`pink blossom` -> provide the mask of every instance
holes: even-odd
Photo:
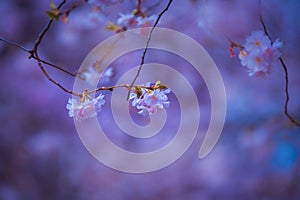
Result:
[[[78,120],[79,120],[96,117],[98,112],[102,111],[101,110],[101,106],[105,104],[104,95],[102,94],[98,94],[100,95],[95,98],[92,98],[88,97],[84,98],[83,102],[77,101],[76,99],[70,98],[69,97],[68,103],[66,106],[66,107],[69,111],[69,117],[73,117]]]
[[[264,51],[268,48],[271,47],[271,42],[268,37],[267,37],[263,31],[254,31],[256,32],[252,32],[251,36],[249,36],[246,38],[245,49],[247,52],[259,52]]]
[[[259,76],[267,74],[269,74],[275,61],[280,57],[280,53],[278,49],[282,47],[282,43],[277,39],[272,45],[270,39],[265,35],[263,31],[257,31],[252,33],[252,35],[247,37],[246,39],[245,48],[240,51],[239,56],[242,65],[247,67],[248,69],[249,76],[253,76],[254,75]]]
[[[165,89],[156,89],[152,90],[152,89],[141,88],[140,94],[136,94],[139,92],[133,92],[130,94],[130,98],[132,101],[132,106],[137,107],[137,109],[140,109],[138,113],[144,115],[144,116],[149,115],[155,114],[158,110],[161,110],[165,108],[168,108],[170,103],[166,94],[170,93],[170,89],[169,88]],[[144,85],[147,87],[150,87],[151,83],[148,83]]]
[[[122,26],[126,26],[131,28],[135,28],[136,27],[138,23],[137,19],[133,13],[129,13],[131,14],[120,14],[120,18],[117,21],[118,24]]]
[[[100,82],[105,83],[106,83],[110,81],[111,77],[114,75],[113,68],[111,67],[107,68],[103,73],[103,70],[100,70],[100,72],[93,66],[91,66],[87,68],[87,70],[82,73],[82,76],[87,83],[92,86],[93,86],[97,83],[100,77],[102,81]]]
[[[121,26],[125,26],[129,28],[130,28],[149,27],[153,25],[157,17],[154,15],[152,15],[148,17],[137,16],[132,13],[128,14],[120,14],[120,18],[117,20],[117,24],[118,24]]]
[[[153,26],[157,18],[157,16],[156,15],[152,15],[148,17],[141,17],[141,16],[137,18],[138,24],[139,26],[144,27],[148,27]]]

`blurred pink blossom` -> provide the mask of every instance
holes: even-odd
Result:
[[[278,39],[272,44],[270,40],[266,34],[262,31],[256,31],[246,38],[246,42],[244,48],[246,49],[241,50],[239,56],[242,65],[248,67],[248,72],[250,77],[254,75],[259,76],[267,74],[269,74],[274,63],[280,56],[280,53],[278,49],[282,47],[282,43]]]
[[[104,95],[100,93],[98,96],[98,97],[90,99],[89,97],[84,98],[83,102],[80,102],[75,99],[73,99],[69,98],[68,103],[66,106],[66,107],[69,111],[69,117],[73,117],[80,120],[83,119],[92,118],[96,116],[98,112],[102,111],[101,110],[101,106],[104,105],[105,101],[104,99]]]

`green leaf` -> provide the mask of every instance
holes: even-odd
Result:
[[[56,5],[52,2],[51,4],[50,2],[50,6],[51,10],[57,10],[57,9]]]
[[[142,89],[140,87],[136,87],[136,93],[138,98],[140,98],[142,95]]]
[[[52,9],[46,12],[49,18],[49,19],[53,19],[57,21],[59,18],[60,11],[59,11],[54,3],[50,3],[50,9]]]
[[[57,12],[51,11],[47,11],[47,16],[48,14],[49,19],[53,19],[57,21],[59,18],[59,14],[58,16]]]
[[[158,87],[161,83],[161,81],[159,80],[155,83],[155,87]]]

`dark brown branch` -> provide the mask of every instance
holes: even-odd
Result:
[[[81,94],[74,93],[73,91],[69,90],[64,87],[59,83],[53,79],[52,79],[43,66],[41,61],[37,52],[35,52],[33,56],[37,58],[36,59],[38,63],[38,65],[43,73],[47,78],[48,80],[56,85],[64,91],[68,93],[73,95],[78,96],[79,96],[80,98]]]
[[[141,0],[138,0],[137,9],[137,10],[141,10]]]
[[[94,93],[99,91],[106,90],[112,91],[116,88],[121,88],[121,87],[129,89],[129,86],[131,85],[127,84],[123,84],[119,85],[106,87],[100,87],[96,89],[92,90],[86,93],[89,94]]]
[[[48,31],[51,26],[52,22],[53,24],[53,19],[49,20],[48,22],[41,33],[39,34],[38,38],[35,43],[33,49],[30,51],[32,55],[33,58],[34,54],[34,53],[38,51],[38,48],[43,38]]]
[[[280,57],[279,60],[283,68],[285,75],[285,92],[286,98],[284,106],[284,112],[285,114],[292,123],[297,126],[300,127],[299,121],[298,123],[289,113],[288,110],[288,103],[290,98],[289,97],[289,83],[288,72],[287,67],[282,57]]]
[[[145,13],[143,12],[141,8],[142,8],[141,5],[142,4],[141,0],[137,0],[137,5],[135,9],[133,11],[134,15],[137,16],[141,16],[142,18],[146,17]]]
[[[37,57],[33,55],[33,57],[31,54],[31,58],[32,58],[38,61],[42,62],[42,63],[52,67],[65,73],[71,76],[76,77],[77,77],[83,80],[83,78],[77,74],[70,72],[63,68],[59,66],[53,64],[40,58],[37,58]]]
[[[289,96],[289,81],[288,70],[286,65],[282,57],[280,57],[279,60],[283,69],[283,70],[285,74],[285,99],[284,108],[284,112],[286,116],[290,121],[290,122],[296,126],[300,127],[300,123],[291,116],[288,111],[288,105],[290,97]],[[272,44],[272,40],[270,34],[268,33],[266,25],[264,21],[261,12],[260,15],[260,23],[262,24],[264,32],[270,40]],[[261,1],[259,0],[259,4],[261,5]]]
[[[267,36],[271,42],[272,44],[272,40],[269,34],[268,33],[267,28],[262,16],[261,9],[261,0],[259,0],[259,8],[260,22],[263,27],[264,32]]]
[[[72,11],[79,7],[83,4],[88,2],[88,0],[81,0],[75,3],[71,6],[69,7],[71,8],[69,8],[65,11],[59,14],[62,15],[63,15],[67,17]]]
[[[163,11],[158,15],[158,17],[155,22],[149,33],[147,41],[142,55],[140,64],[136,74],[131,84],[130,83],[130,88],[134,85],[136,81],[139,76],[143,65],[145,61],[145,58],[148,48],[152,35],[152,34],[154,30],[164,13],[168,10],[170,6],[173,1],[174,0],[169,0],[168,4],[167,5]],[[127,100],[129,99],[130,91],[129,89],[127,96]]]
[[[230,43],[231,48],[232,47],[235,47],[241,50],[244,50],[244,46],[243,46],[238,43],[231,40],[230,38],[226,37]]]
[[[39,35],[36,41],[32,50],[31,51],[31,55],[33,56],[35,52],[37,52],[39,46],[42,40],[50,28],[54,20],[55,19],[50,19]],[[59,10],[66,2],[66,0],[63,0],[59,5],[57,8]]]
[[[260,15],[260,23],[262,24],[264,32],[272,43],[272,40],[269,34],[268,33],[266,26],[266,24],[265,24],[261,14]]]

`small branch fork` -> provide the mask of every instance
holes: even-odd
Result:
[[[38,65],[43,73],[47,78],[50,81],[66,92],[74,95],[78,96],[80,95],[76,94],[62,86],[62,85],[50,77],[43,65],[44,64],[45,64],[56,69],[61,71],[71,76],[76,77],[83,79],[79,75],[72,73],[65,69],[42,59],[40,57],[38,53],[38,49],[43,39],[53,23],[54,19],[49,19],[49,20],[43,29],[38,36],[37,40],[36,40],[32,49],[31,50],[24,47],[16,43],[0,37],[0,41],[16,47],[30,54],[29,59],[34,59],[36,60]],[[60,9],[66,2],[66,0],[64,0],[58,5],[57,9]]]

